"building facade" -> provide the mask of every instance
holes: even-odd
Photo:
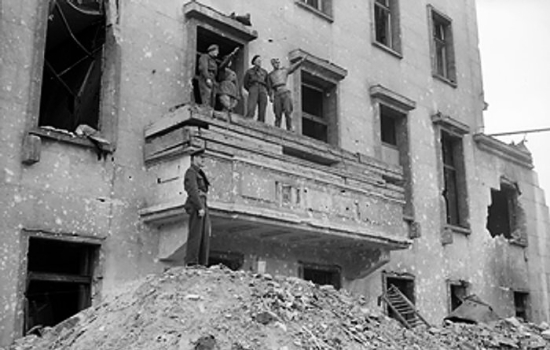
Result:
[[[206,148],[206,171],[213,181],[209,199],[213,224],[211,262],[256,272],[295,276],[362,294],[376,307],[377,298],[392,283],[402,290],[430,323],[437,324],[468,294],[476,294],[503,316],[517,315],[535,321],[549,321],[547,236],[550,222],[543,191],[539,188],[529,152],[521,145],[508,145],[482,134],[484,105],[474,0],[449,1],[350,0],[345,4],[330,0],[239,1],[198,1],[3,0],[1,23],[1,163],[0,346],[8,343],[36,325],[53,324],[96,302],[122,284],[182,263],[187,232],[182,179],[194,149]],[[246,93],[229,120],[223,113],[198,106],[197,57],[215,42],[222,57],[239,48],[231,67],[241,80],[253,56],[259,53],[268,72],[270,58],[277,57],[287,66],[305,57],[303,65],[287,79],[294,103],[293,132],[273,126],[273,113],[269,104],[266,123],[244,118]]]

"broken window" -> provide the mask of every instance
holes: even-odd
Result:
[[[87,125],[95,129],[99,129],[100,98],[102,67],[103,47],[105,40],[106,26],[104,3],[100,0],[51,0],[47,28],[40,105],[39,126],[46,126],[73,132],[80,125]]]
[[[523,321],[528,321],[528,311],[529,293],[527,292],[514,291],[513,293],[514,299],[515,315],[516,317],[525,320]]]
[[[412,304],[415,304],[414,278],[410,276],[385,275],[384,284],[384,290],[388,290],[392,285],[396,287]],[[393,318],[398,319],[393,310],[388,306],[387,309],[388,315]],[[403,316],[407,319],[414,317],[414,314],[408,314]]]
[[[464,281],[448,281],[449,305],[449,312],[451,312],[460,306],[468,295],[469,283]]]
[[[300,263],[300,278],[314,283],[320,285],[332,285],[336,289],[341,289],[341,272],[339,267],[335,266],[327,266],[315,264],[307,263]]]
[[[240,253],[230,252],[210,251],[209,257],[208,266],[223,265],[230,269],[234,271],[241,269],[244,261],[244,256]]]
[[[301,3],[305,4],[309,7],[312,8],[329,16],[332,16],[332,0],[300,0]]]
[[[491,204],[488,208],[487,228],[492,236],[502,235],[509,240],[518,236],[516,231],[518,228],[517,222],[518,204],[518,193],[517,186],[510,184],[501,183],[500,190],[491,189]]]
[[[456,83],[456,74],[453,38],[450,18],[449,18],[430,7],[431,19],[432,41],[432,48],[433,70],[435,75],[451,82]]]
[[[375,42],[393,50],[400,53],[400,45],[399,20],[397,2],[397,0],[376,0],[374,6],[374,18],[375,38]]]
[[[466,213],[465,178],[462,164],[463,160],[462,139],[445,131],[441,131],[441,138],[443,165],[444,185],[443,195],[445,200],[446,218],[447,224],[458,226],[466,227]]]
[[[25,332],[36,326],[53,326],[77,313],[91,305],[92,281],[95,265],[97,261],[100,246],[94,244],[69,242],[35,237],[29,237],[27,280],[25,295]]]

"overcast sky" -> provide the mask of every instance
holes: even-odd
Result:
[[[484,112],[486,133],[491,133],[550,127],[550,0],[476,0],[485,96],[485,101],[490,104],[488,110]],[[527,145],[534,157],[535,169],[538,173],[539,183],[545,190],[547,204],[550,204],[550,132],[526,134]],[[518,135],[513,137],[498,137],[503,141],[521,141],[525,135]]]

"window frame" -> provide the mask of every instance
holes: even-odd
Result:
[[[429,31],[432,67],[432,76],[454,87],[457,87],[457,73],[454,38],[452,26],[452,19],[441,12],[435,9],[432,5],[428,5]],[[438,49],[443,48],[443,57],[439,58]],[[441,37],[437,35],[440,31],[437,29],[443,29],[442,36]],[[442,70],[438,69],[441,65]]]
[[[377,47],[399,58],[402,58],[402,44],[401,39],[400,16],[399,5],[398,0],[372,0],[372,44]],[[387,39],[386,42],[379,40],[379,22],[378,11],[385,13],[384,19],[385,35]],[[386,2],[383,4],[380,2],[382,1]]]
[[[34,229],[24,229],[21,231],[20,248],[20,261],[21,271],[26,273],[20,273],[17,286],[17,310],[15,322],[15,328],[17,332],[22,332],[18,335],[23,335],[25,324],[25,293],[27,289],[28,281],[28,260],[27,256],[29,249],[31,239],[38,239],[86,245],[94,248],[93,256],[90,267],[91,271],[90,276],[85,279],[90,282],[90,291],[89,289],[90,303],[92,306],[101,300],[101,294],[104,269],[104,254],[102,253],[104,238],[96,237],[92,235],[86,235],[62,232],[52,232]],[[84,281],[84,279],[75,278],[75,281]],[[49,278],[45,273],[42,277]],[[62,279],[66,279],[61,273]]]
[[[323,108],[324,118],[328,126],[327,131],[327,142],[311,139],[338,147],[340,143],[339,116],[339,83],[347,76],[347,71],[333,63],[308,53],[300,49],[296,49],[289,53],[289,58],[291,63],[297,62],[306,56],[306,58],[302,65],[292,74],[293,87],[292,92],[295,112],[292,114],[293,122],[297,134],[303,135],[302,122],[303,115],[302,100],[302,84],[309,85],[324,92]]]
[[[333,0],[295,0],[295,4],[306,10],[307,10],[331,23],[334,21],[333,14]],[[309,4],[308,2],[316,2],[317,6]]]
[[[332,274],[332,278],[333,280],[331,284],[334,288],[338,290],[342,288],[342,270],[340,266],[336,265],[322,264],[310,262],[302,261],[298,261],[299,266],[298,267],[298,277],[305,280],[305,270],[307,269],[317,271],[324,272]],[[311,281],[310,279],[306,281]]]
[[[226,41],[231,41],[240,47],[239,54],[239,62],[234,62],[234,65],[238,65],[240,61],[240,66],[236,68],[236,72],[240,72],[244,73],[248,67],[249,59],[249,43],[258,38],[258,32],[227,16],[211,8],[193,1],[186,3],[183,7],[185,36],[188,47],[192,47],[192,50],[185,50],[184,57],[183,81],[192,81],[195,79],[198,60],[197,43],[199,32],[203,30],[217,36],[222,38]],[[195,92],[193,84],[186,84],[184,95],[187,100],[183,102],[193,104],[195,100],[194,96]],[[240,100],[239,105],[243,105],[244,101]]]
[[[470,225],[469,221],[470,217],[468,183],[468,178],[465,165],[466,164],[464,142],[464,136],[470,132],[469,126],[458,121],[451,117],[440,112],[438,112],[431,117],[435,129],[436,143],[437,147],[436,151],[440,165],[439,172],[440,201],[442,229],[442,244],[452,243],[452,235],[448,235],[452,232],[468,235],[471,233]],[[444,164],[444,145],[442,140],[445,135],[453,144],[451,152],[455,163],[452,168],[455,171],[457,188],[456,193],[458,216],[455,221],[449,222],[449,217],[447,209],[446,184],[446,173],[445,169],[451,169],[449,165]]]
[[[115,27],[118,23],[118,13],[112,13],[119,10],[117,6],[109,6],[109,0],[104,0],[106,26],[105,39],[102,50],[101,65],[102,63],[101,74],[98,119],[98,130],[109,143],[103,150],[109,153],[115,152],[116,146],[116,126],[118,122],[118,103],[120,91],[116,86],[119,82],[114,78],[119,75],[121,70],[120,55],[120,49],[116,42],[114,33]],[[73,133],[40,127],[39,122],[43,74],[45,65],[45,54],[50,6],[51,0],[40,2],[37,8],[37,18],[34,38],[32,79],[30,95],[35,97],[29,105],[27,124],[28,133],[46,139],[86,148],[95,148],[94,144],[85,137],[78,137]]]
[[[410,147],[410,141],[409,120],[410,114],[416,107],[416,102],[404,96],[381,85],[372,85],[369,90],[371,99],[374,109],[374,131],[373,139],[376,140],[374,148],[375,156],[379,159],[387,163],[384,159],[385,146],[398,152],[399,164],[392,164],[402,168],[404,180],[405,198],[405,203],[403,211],[404,219],[409,222],[410,226],[409,234],[410,238],[417,238],[421,236],[419,224],[415,222],[414,197],[412,181],[412,162],[408,156]],[[382,114],[384,109],[388,109],[393,116],[387,116],[395,118],[396,123],[397,146],[388,145],[382,141]]]

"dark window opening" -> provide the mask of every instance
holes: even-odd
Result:
[[[461,178],[463,176],[460,165],[462,148],[461,147],[461,139],[452,136],[446,132],[442,132],[441,137],[444,178],[444,189],[443,193],[446,207],[446,215],[447,223],[451,225],[460,226],[464,226],[464,221],[462,205],[462,201],[464,201],[464,193],[462,193]]]
[[[104,6],[102,1],[96,0],[84,0],[76,4],[72,1],[64,0],[56,0],[51,3],[47,29],[40,105],[39,126],[46,126],[69,131],[73,131],[80,125],[87,125],[99,130],[100,97],[103,49],[106,32]]]
[[[241,269],[244,261],[244,257],[243,254],[231,252],[225,252],[211,251],[209,256],[208,265],[209,266],[219,265],[223,265],[230,269],[234,271]]]
[[[336,86],[326,81],[314,77],[307,72],[302,71],[301,99],[302,121],[301,129],[303,135],[328,143],[335,143],[336,130],[334,130],[336,123],[336,94],[335,92]]]
[[[387,291],[392,285],[396,287],[412,304],[415,304],[414,288],[414,279],[411,278],[395,277],[386,276],[385,281],[385,286]],[[388,306],[387,309],[388,315],[393,318],[398,319],[393,310]],[[409,314],[404,315],[406,319],[413,318],[415,315]]]
[[[197,26],[196,57],[195,76],[193,80],[193,93],[194,101],[199,104],[202,103],[200,95],[198,83],[199,69],[198,63],[200,55],[207,53],[210,45],[215,44],[219,46],[219,53],[216,60],[219,66],[227,55],[229,55],[237,46],[240,50],[235,54],[228,67],[236,73],[239,78],[244,76],[244,70],[246,66],[244,55],[243,45],[233,40],[216,32],[207,29],[201,26]],[[233,111],[236,113],[243,115],[244,113],[244,105],[242,97]],[[215,107],[214,105],[215,110],[222,110],[222,106],[216,95]],[[218,76],[215,78],[219,81],[223,72],[218,68]]]
[[[501,190],[491,189],[491,204],[488,208],[487,228],[493,238],[498,235],[502,235],[506,238],[509,239],[513,238],[517,225],[517,191],[513,186],[501,185]]]
[[[515,315],[516,317],[525,320],[523,321],[528,321],[528,311],[529,293],[525,292],[519,292],[515,291],[514,294],[514,299]]]
[[[336,289],[341,289],[341,275],[340,268],[335,266],[324,266],[313,264],[302,264],[300,268],[300,277],[305,280],[310,281],[316,284],[321,285],[332,285]]]
[[[457,284],[453,284],[450,284],[450,311],[452,311],[459,307],[467,296],[468,291],[467,290],[467,286],[465,283]]]
[[[398,130],[397,121],[392,110],[382,105],[380,107],[381,137],[381,141],[386,144],[391,146],[398,147]]]
[[[450,20],[432,10],[433,49],[435,50],[434,55],[434,72],[435,74],[448,80],[454,82],[456,81],[453,40]]]
[[[27,273],[27,287],[25,293],[25,332],[36,326],[53,326],[59,323],[91,305],[91,293],[93,273],[99,250],[97,245],[62,241],[31,237],[29,241]]]
[[[389,47],[392,47],[392,19],[389,0],[376,0],[375,5],[375,38],[377,42]]]
[[[324,99],[324,92],[317,88],[304,84],[303,83],[301,92],[302,100],[302,134],[315,139],[326,142],[328,141],[328,126],[325,118],[323,109]]]

